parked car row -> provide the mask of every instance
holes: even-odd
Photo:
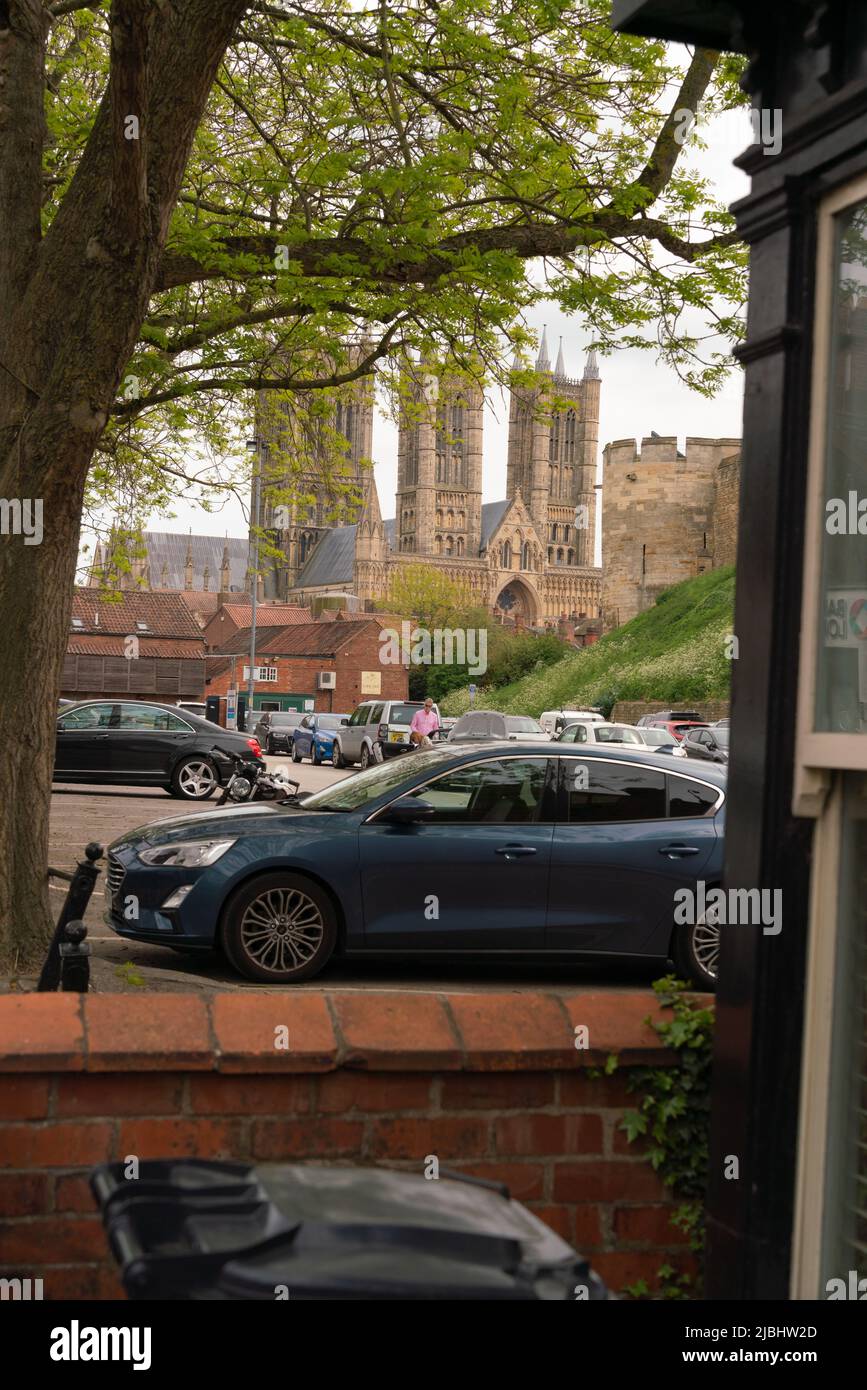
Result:
[[[424,703],[410,700],[365,700],[352,713],[262,711],[251,735],[224,729],[197,713],[198,701],[172,705],[138,701],[97,700],[60,703],[58,710],[54,781],[161,786],[178,798],[204,800],[229,779],[232,753],[287,754],[297,763],[308,757],[315,766],[327,761],[339,770],[358,763],[363,771],[374,763],[412,751],[411,724]],[[689,710],[667,710],[641,718],[635,726],[607,721],[596,711],[545,711],[540,719],[485,710],[471,710],[456,720],[444,721],[436,705],[432,706],[440,725],[434,737],[454,744],[488,741],[557,742],[585,746],[597,744],[650,747],[657,753],[724,764],[728,761],[729,732],[727,719],[712,726]]]

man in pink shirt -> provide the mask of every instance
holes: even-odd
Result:
[[[434,710],[432,697],[428,697],[425,701],[423,708],[417,711],[412,720],[410,731],[410,740],[412,744],[420,748],[428,748],[432,746],[429,735],[440,726],[438,715]]]

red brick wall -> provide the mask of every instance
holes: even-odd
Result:
[[[660,1264],[693,1267],[668,1217],[674,1205],[651,1168],[617,1127],[632,1102],[625,1084],[630,1063],[673,1061],[642,1021],[655,1005],[646,991],[554,996],[539,994],[372,994],[308,991],[293,995],[268,992],[217,996],[207,1003],[194,996],[10,996],[0,1002],[0,1277],[43,1278],[45,1298],[123,1296],[86,1183],[90,1167],[109,1160],[182,1156],[271,1161],[284,1159],[380,1164],[421,1171],[429,1154],[448,1167],[498,1180],[582,1252],[614,1290],[643,1277],[652,1287]],[[621,1053],[623,1069],[608,1079],[587,1074],[613,1048]],[[573,1042],[576,1022],[587,1025],[593,1051],[578,1053]],[[274,1048],[275,1028],[288,1029],[289,1050]]]
[[[277,666],[277,682],[256,682],[254,696],[275,697],[283,693],[304,694],[314,695],[316,711],[352,712],[362,699],[375,698],[361,692],[361,671],[381,672],[380,695],[382,699],[406,699],[408,692],[407,669],[401,665],[380,665],[379,624],[370,624],[335,656],[297,657],[280,657],[264,653],[257,656],[257,665]],[[211,678],[206,694],[226,695],[231,683],[231,671],[227,670]],[[336,686],[334,690],[316,690],[317,674],[324,670],[335,670]],[[248,659],[239,654],[236,659],[236,679],[239,690],[247,684],[242,680],[243,670]]]

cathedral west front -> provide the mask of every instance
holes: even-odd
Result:
[[[601,569],[594,564],[600,380],[594,352],[589,354],[580,379],[568,373],[561,344],[553,369],[544,334],[536,363],[537,385],[511,388],[505,499],[483,503],[483,391],[458,380],[426,376],[408,379],[399,428],[397,488],[394,519],[383,521],[371,466],[373,402],[369,389],[360,388],[354,399],[339,406],[333,427],[348,443],[341,498],[324,496],[315,476],[295,481],[295,493],[315,500],[271,508],[264,492],[259,520],[280,553],[263,577],[263,598],[306,603],[316,594],[341,593],[387,602],[393,578],[403,565],[433,564],[471,591],[474,600],[505,620],[536,628],[563,618],[601,619]],[[267,473],[268,433],[261,428]]]

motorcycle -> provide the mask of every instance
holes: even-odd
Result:
[[[303,798],[299,795],[300,783],[289,778],[280,770],[271,771],[260,766],[253,757],[214,748],[213,751],[231,759],[233,763],[233,770],[216,805],[220,807],[230,801],[237,803],[260,800],[272,800],[282,804],[299,804]]]

